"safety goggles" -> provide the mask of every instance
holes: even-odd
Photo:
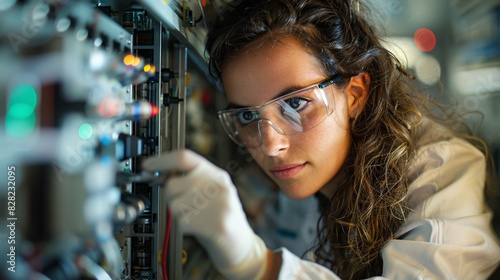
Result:
[[[226,132],[236,144],[249,148],[254,148],[261,145],[265,125],[271,126],[274,130],[283,135],[291,135],[301,133],[315,127],[325,120],[327,116],[333,112],[333,94],[327,94],[324,89],[333,84],[339,83],[342,79],[338,74],[327,79],[299,90],[286,94],[259,106],[223,110],[218,112],[218,116]]]

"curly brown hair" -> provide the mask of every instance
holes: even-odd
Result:
[[[209,56],[209,71],[216,78],[220,78],[224,66],[231,58],[268,37],[293,36],[299,39],[319,60],[330,75],[339,74],[345,78],[347,83],[350,77],[365,72],[370,76],[369,96],[365,107],[350,123],[353,144],[345,167],[346,178],[342,185],[327,201],[318,232],[318,245],[315,251],[317,261],[329,267],[343,279],[358,279],[381,274],[383,265],[380,252],[385,243],[394,237],[410,210],[405,201],[411,181],[407,172],[417,148],[419,125],[425,117],[433,117],[434,110],[428,98],[420,93],[413,84],[414,77],[405,70],[395,56],[383,46],[381,38],[368,20],[361,16],[362,6],[352,7],[352,0],[256,0],[252,1],[237,1],[238,5],[230,6],[220,17],[209,34],[206,46]]]

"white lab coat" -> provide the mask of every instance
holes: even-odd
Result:
[[[413,210],[408,216],[405,223],[398,232],[398,238],[390,241],[382,248],[383,268],[382,276],[371,279],[485,279],[494,271],[500,261],[500,247],[490,224],[492,214],[486,205],[484,199],[484,188],[486,163],[483,154],[464,140],[450,137],[443,139],[442,128],[430,127],[423,137],[412,172],[416,179],[410,184],[408,201]],[[301,279],[340,279],[333,272],[322,266],[299,258],[283,247],[277,251],[282,256],[282,265],[279,276],[280,280]]]

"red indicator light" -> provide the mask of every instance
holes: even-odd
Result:
[[[150,118],[158,114],[159,112],[159,108],[154,105],[150,103],[151,109],[152,109],[151,112]]]
[[[430,29],[426,28],[420,28],[415,32],[414,37],[414,41],[416,45],[419,49],[423,51],[428,52],[432,51],[436,45],[436,38],[434,34]]]

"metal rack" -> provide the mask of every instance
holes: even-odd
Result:
[[[0,145],[2,149],[0,161],[2,167],[15,166],[18,171],[19,221],[16,266],[25,268],[22,273],[8,274],[7,264],[2,262],[0,276],[9,279],[27,279],[31,277],[66,278],[79,277],[125,279],[165,279],[161,272],[162,253],[168,215],[162,184],[140,179],[141,164],[145,159],[187,147],[189,118],[187,108],[195,89],[216,97],[220,90],[207,74],[203,46],[207,30],[203,8],[200,1],[161,1],[149,0],[127,1],[91,1],[19,0],[0,5],[0,24],[7,27],[0,30],[0,60]],[[27,85],[35,92],[34,121],[31,129],[15,136],[8,128],[17,112],[13,111],[17,85]],[[167,257],[168,279],[183,279],[183,234],[173,219]],[[226,143],[214,141],[207,156],[221,163],[230,152],[219,147]],[[221,104],[219,96],[218,101],[200,107],[213,113]],[[0,218],[4,220],[9,216],[5,209],[0,209]],[[11,248],[2,243],[0,249],[2,255]],[[0,190],[0,200],[7,200],[7,193]],[[30,264],[40,260],[48,260],[35,267]],[[47,249],[25,254],[35,247]],[[19,18],[27,18],[25,25],[19,25]],[[0,235],[10,234],[2,227]]]

